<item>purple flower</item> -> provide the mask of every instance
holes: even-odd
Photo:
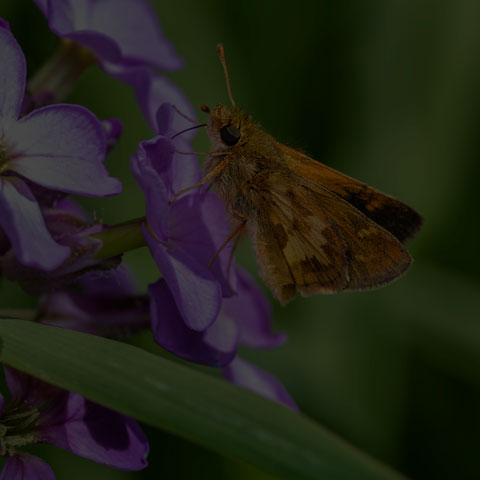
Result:
[[[192,119],[196,119],[196,112],[191,103],[179,88],[174,83],[145,66],[123,67],[118,67],[110,66],[106,71],[112,76],[121,81],[128,84],[133,87],[139,105],[145,117],[153,131],[161,135],[162,127],[163,120],[158,118],[161,106],[163,115],[165,108],[163,104],[167,103],[175,106],[178,110]],[[172,119],[172,130],[176,132],[181,131],[191,126],[190,122],[181,116],[175,114]],[[193,138],[194,133],[187,133],[183,138],[184,140]]]
[[[0,225],[9,239],[16,256],[22,264],[46,270],[54,270],[70,256],[70,248],[55,241],[49,233],[39,205],[30,187],[32,183],[51,190],[94,197],[102,197],[117,194],[121,188],[119,181],[110,177],[103,164],[105,153],[105,134],[101,124],[93,114],[81,106],[61,104],[41,108],[18,120],[25,88],[25,58],[13,35],[6,29],[0,27],[0,55],[2,62],[0,73]]]
[[[285,335],[271,332],[271,317],[269,305],[263,294],[246,272],[238,269],[236,293],[233,297],[223,299],[221,309],[217,319],[207,328],[201,331],[192,330],[181,316],[167,282],[163,279],[150,286],[152,329],[156,342],[176,355],[194,362],[212,366],[225,366],[233,360],[239,343],[254,348],[270,348],[280,345],[285,339]]]
[[[246,272],[238,270],[237,294],[229,298],[224,298],[219,316],[211,326],[200,332],[188,327],[181,316],[166,281],[162,279],[150,286],[152,329],[155,341],[163,347],[176,355],[193,362],[223,368],[224,377],[236,384],[297,411],[298,407],[283,385],[272,375],[238,357],[237,348],[241,345],[252,348],[273,348],[283,343],[287,337],[283,334],[271,331],[272,320],[269,305],[264,295]]]
[[[22,452],[8,458],[0,474],[0,480],[55,480],[55,476],[53,471],[49,465],[41,459],[33,455]]]
[[[170,200],[176,192],[197,182],[200,178],[200,173],[195,157],[176,154],[174,148],[181,147],[192,150],[181,136],[171,141],[171,122],[165,121],[159,125],[162,135],[140,143],[137,153],[132,159],[132,170],[146,197],[146,213],[148,224],[144,226],[144,237],[157,264],[170,289],[181,316],[190,328],[197,331],[203,331],[214,322],[219,313],[222,295],[227,296],[231,295],[235,280],[234,276],[230,279],[231,287],[226,279],[226,272],[231,247],[225,247],[209,269],[208,263],[230,232],[224,207],[217,196],[212,193],[189,193],[170,204]],[[163,105],[164,116],[172,119],[172,108],[168,105]]]
[[[63,327],[105,337],[119,339],[125,338],[138,331],[150,328],[149,308],[147,296],[136,294],[131,274],[123,264],[116,269],[87,273],[67,288],[57,290],[41,298],[37,310],[37,320],[47,324]]]
[[[0,417],[1,455],[7,457],[0,480],[16,480],[31,479],[54,480],[53,471],[43,460],[23,452],[17,448],[39,443],[50,443],[78,455],[120,470],[139,470],[145,467],[149,448],[147,440],[137,423],[132,419],[90,401],[75,393],[62,390],[9,367],[4,367],[6,380],[11,394],[10,402],[6,405],[0,394]]]
[[[105,66],[112,64],[118,66],[148,65],[170,71],[179,69],[183,66],[183,62],[176,54],[173,46],[163,34],[156,18],[155,12],[149,3],[144,0],[88,0],[80,1],[72,0],[34,0],[47,19],[50,29],[60,37],[69,39],[91,50],[95,55],[100,65]]]
[[[101,121],[104,128],[106,136],[106,140],[107,152],[110,152],[111,150],[116,144],[120,138],[123,132],[123,126],[120,120],[116,118],[112,117]]]
[[[151,304],[150,311],[152,322],[152,328],[155,341],[165,349],[180,357],[193,362],[213,366],[222,366],[231,362],[236,353],[239,337],[238,327],[235,321],[227,315],[220,313],[210,326],[201,331],[193,329],[187,324],[178,307],[165,279],[161,279],[149,287],[150,299]],[[201,316],[200,306],[198,311]]]
[[[166,102],[173,104],[186,115],[194,117],[195,113],[190,103],[176,85],[166,78],[158,74],[155,70],[171,71],[181,69],[184,62],[175,52],[173,45],[164,35],[151,5],[145,0],[86,0],[81,2],[72,0],[34,0],[48,20],[49,27],[58,36],[72,41],[90,50],[103,70],[111,76],[133,87],[140,106],[152,129],[156,131],[155,115],[160,105]],[[175,120],[178,131],[184,128],[188,121],[178,116]]]
[[[55,242],[69,248],[69,256],[60,266],[47,272],[41,269],[24,265],[20,263],[13,250],[8,251],[0,260],[0,266],[5,277],[14,282],[18,282],[24,290],[33,295],[40,294],[62,286],[93,270],[106,270],[116,267],[122,259],[118,256],[102,260],[97,259],[95,255],[103,246],[102,241],[92,235],[103,230],[105,226],[98,222],[92,222],[78,205],[68,197],[58,200],[58,192],[36,188],[36,197],[41,206],[46,227]],[[52,203],[56,207],[46,207]]]

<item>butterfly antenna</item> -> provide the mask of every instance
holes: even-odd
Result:
[[[226,81],[226,84],[228,93],[232,106],[236,107],[236,105],[231,92],[230,82],[227,68],[226,64],[225,53],[223,45],[221,43],[217,45],[217,50],[219,58],[220,61],[223,68]]]
[[[184,113],[179,110],[176,106],[172,104],[172,107],[176,112],[178,114],[182,117],[186,119],[188,121],[195,124],[199,125],[202,123],[195,120],[188,116]]]
[[[208,125],[206,124],[199,124],[192,127],[187,128],[175,134],[171,137],[171,140],[184,133],[198,128],[205,127]]]

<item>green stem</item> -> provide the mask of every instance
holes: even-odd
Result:
[[[112,226],[91,236],[101,240],[103,244],[102,248],[97,253],[95,257],[98,259],[105,259],[110,258],[131,250],[146,246],[141,227],[146,221],[146,217],[142,217]]]
[[[70,94],[81,75],[87,67],[95,63],[95,58],[91,51],[77,44],[70,40],[63,39],[53,54],[34,75],[28,82],[28,89],[34,98],[46,92],[52,93],[56,102],[63,101]]]

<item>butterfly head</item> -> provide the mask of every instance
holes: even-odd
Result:
[[[225,151],[246,143],[245,142],[252,124],[251,117],[245,114],[240,108],[233,106],[226,106],[219,103],[210,113],[210,118],[207,127],[207,131],[214,145],[214,150],[218,150]]]

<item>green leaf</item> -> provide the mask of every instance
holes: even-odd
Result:
[[[306,417],[221,380],[151,354],[133,346],[99,337],[26,321],[25,320],[0,320],[0,361],[51,383],[79,393],[92,400],[133,417],[140,421],[183,437],[225,455],[238,458],[285,478],[304,479],[392,480],[404,478],[368,457]]]

